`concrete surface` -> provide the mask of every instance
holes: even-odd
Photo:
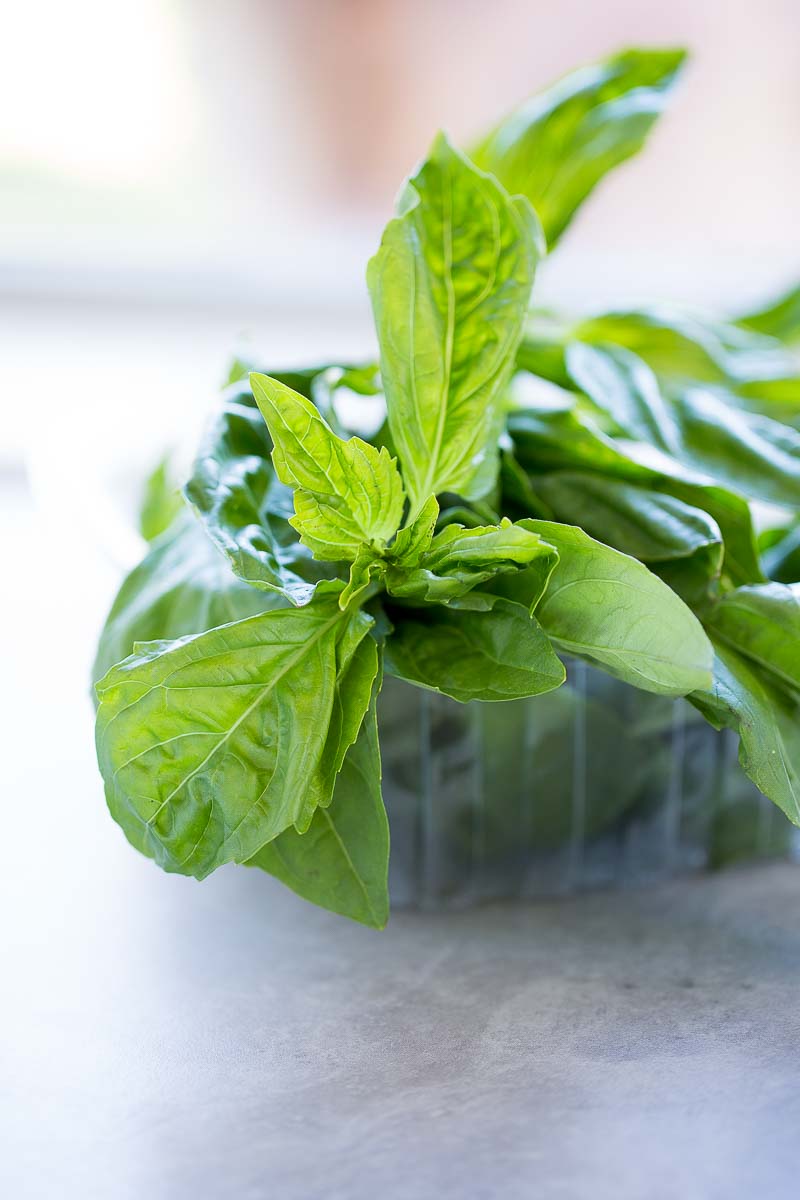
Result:
[[[130,849],[105,813],[91,745],[91,714],[84,683],[104,586],[63,530],[37,528],[14,488],[0,498],[5,561],[16,565],[15,587],[0,592],[0,621],[7,632],[2,689],[4,852],[0,883],[3,976],[0,988],[0,1195],[11,1200],[214,1200],[218,1197],[279,1200],[484,1200],[794,1200],[800,1173],[800,1020],[798,1016],[800,868],[779,866],[673,883],[652,890],[438,916],[399,914],[380,935],[315,910],[255,872],[226,868],[204,883],[164,875]]]

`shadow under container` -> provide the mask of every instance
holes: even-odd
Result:
[[[568,681],[556,691],[523,700],[464,704],[388,677],[385,681],[378,712],[383,768],[383,789],[391,830],[390,894],[396,907],[458,907],[493,899],[547,897],[595,888],[643,885],[676,874],[756,858],[795,857],[800,849],[800,832],[745,776],[738,764],[738,738],[729,730],[715,731],[689,703],[642,692],[579,661],[567,662]]]

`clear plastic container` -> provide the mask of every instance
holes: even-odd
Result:
[[[580,662],[569,662],[567,683],[556,691],[530,699],[496,704],[462,704],[387,677],[379,704],[384,793],[392,835],[390,889],[394,905],[430,908],[467,905],[489,899],[557,895],[590,888],[641,885],[677,873],[754,858],[797,856],[800,833],[748,780],[737,763],[738,739],[731,731],[716,732],[688,703],[646,694]]]

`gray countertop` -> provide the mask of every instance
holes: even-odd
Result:
[[[800,869],[780,865],[676,882],[648,890],[442,915],[396,914],[382,935],[316,911],[256,872],[226,868],[204,883],[163,875],[129,849],[105,813],[93,762],[90,713],[83,682],[95,611],[66,568],[49,570],[47,586],[5,596],[4,627],[17,630],[4,669],[6,855],[0,883],[5,973],[0,996],[0,1195],[117,1200],[234,1197],[364,1199],[404,1197],[596,1200],[769,1200],[797,1195],[800,1099],[800,1020],[798,1016]],[[85,579],[85,565],[70,555],[74,579]]]

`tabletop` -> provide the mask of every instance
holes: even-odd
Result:
[[[47,1197],[113,1200],[234,1197],[450,1200],[551,1200],[727,1200],[794,1197],[800,1158],[800,1018],[798,1014],[800,869],[780,864],[678,880],[649,889],[449,913],[396,913],[380,934],[308,906],[263,875],[231,866],[203,883],[163,874],[129,848],[105,812],[94,765],[85,674],[97,600],[74,550],[59,560],[57,530],[34,532],[29,505],[20,489],[5,498],[4,546],[20,582],[2,596],[4,628],[10,631],[4,674],[6,856],[0,883],[4,976],[0,997],[0,1193],[18,1200]]]

